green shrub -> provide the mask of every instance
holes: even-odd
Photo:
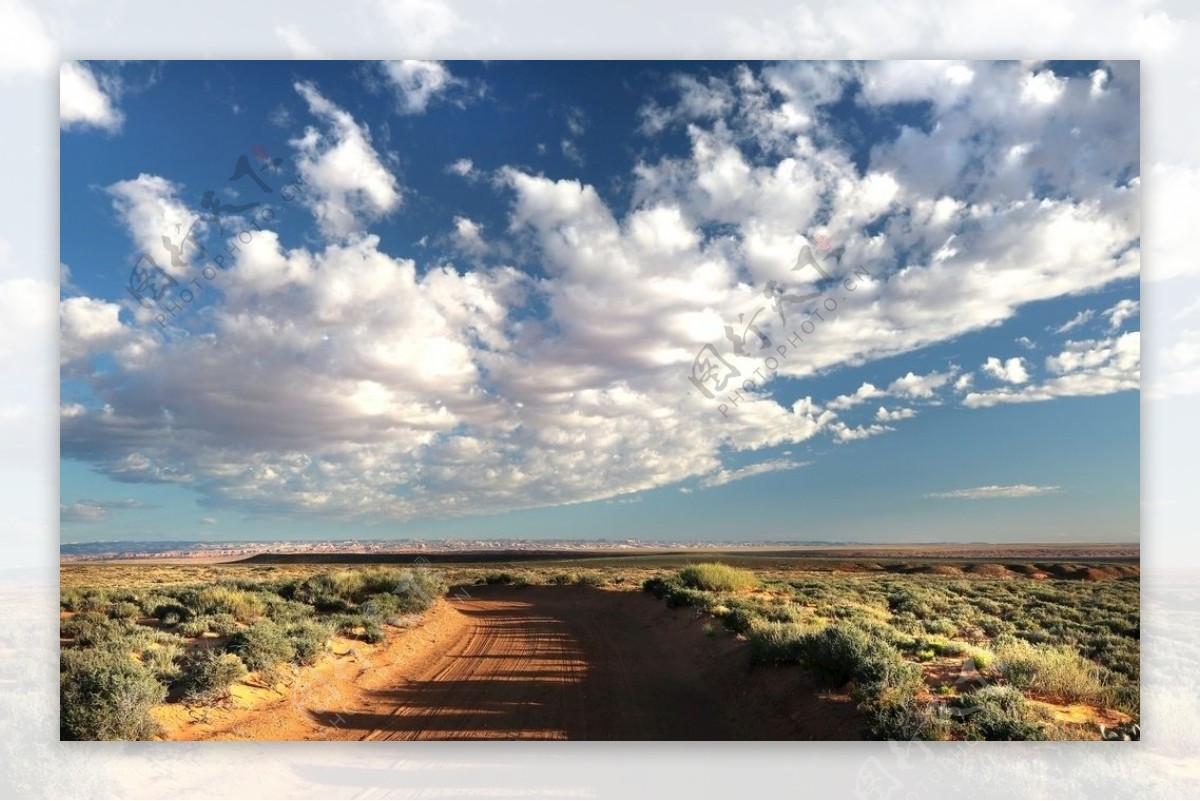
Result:
[[[800,658],[808,665],[820,673],[831,684],[839,686],[858,676],[862,667],[870,660],[876,647],[885,644],[873,642],[867,633],[855,627],[846,625],[835,625],[806,636],[801,644]]]
[[[231,636],[226,646],[229,651],[238,655],[249,670],[270,670],[275,668],[281,663],[290,662],[295,656],[294,645],[283,629],[273,622],[259,621]]]
[[[227,614],[244,623],[250,623],[265,616],[266,606],[263,600],[257,593],[225,586],[218,585],[201,589],[195,592],[189,604],[199,615],[208,615]]]
[[[946,721],[938,717],[927,704],[921,703],[912,693],[896,693],[866,702],[859,707],[868,717],[867,729],[870,736],[882,740],[911,741],[915,739],[926,740],[936,740],[945,739],[948,727]]]
[[[990,686],[952,699],[949,709],[963,719],[961,737],[970,740],[1016,740],[1025,741],[1046,739],[1045,732],[1025,697],[1016,688],[1004,686]]]
[[[736,633],[749,636],[756,626],[761,622],[761,618],[753,612],[741,607],[734,607],[721,616],[721,620],[727,628]]]
[[[294,654],[293,661],[301,665],[310,665],[316,662],[320,655],[324,652],[330,637],[330,627],[326,624],[311,620],[292,623],[286,627],[285,632],[292,645]]]
[[[363,639],[369,643],[378,643],[383,641],[386,635],[380,625],[373,621],[368,621],[364,626]]]
[[[210,626],[210,619],[205,616],[192,619],[178,624],[175,629],[181,636],[192,638],[203,637],[211,631]]]
[[[581,586],[598,587],[602,586],[606,583],[604,576],[599,573],[593,572],[584,572],[577,576],[574,583]]]
[[[971,648],[968,644],[958,641],[949,641],[951,642],[939,643],[934,646],[934,650],[941,656],[946,657],[958,657],[968,655]]]
[[[276,595],[263,595],[263,600],[266,608],[265,616],[276,623],[289,623],[313,618],[317,610],[311,605],[293,600],[288,600]]]
[[[180,668],[178,663],[183,654],[183,648],[181,644],[173,642],[158,643],[142,651],[141,656],[142,664],[152,671],[156,678],[165,685],[170,685],[180,676]]]
[[[755,575],[749,571],[717,563],[706,563],[687,567],[678,572],[678,579],[686,587],[694,589],[712,591],[736,591],[754,588],[759,585],[759,581]]]
[[[501,585],[524,586],[529,583],[528,577],[524,574],[506,572],[502,571],[489,573],[482,577],[478,582],[488,585]]]
[[[191,619],[192,615],[188,608],[177,603],[171,602],[157,604],[151,610],[150,615],[158,620],[162,625],[173,626]]]
[[[166,688],[155,678],[150,669],[138,663],[128,655],[105,649],[70,650],[62,652],[60,676],[60,733],[64,740],[149,740],[160,732],[150,713],[151,708],[165,699]]]
[[[141,607],[135,603],[124,601],[115,603],[109,606],[108,613],[109,617],[119,620],[134,621],[141,616]]]
[[[348,570],[333,571],[312,576],[303,583],[301,595],[332,597],[350,601],[362,586],[362,577],[360,572]],[[296,599],[309,602],[303,596]]]
[[[83,647],[95,646],[120,639],[130,631],[131,625],[124,621],[111,618],[102,612],[95,610],[90,610],[78,613],[61,624],[60,629],[63,636],[74,638],[76,646]]]
[[[215,649],[205,649],[190,660],[184,670],[181,683],[183,700],[195,703],[213,703],[228,697],[232,684],[246,675],[247,671],[246,666],[236,654]]]
[[[669,607],[686,606],[692,606],[705,611],[716,608],[716,604],[713,597],[703,591],[687,587],[681,584],[678,579],[664,579],[657,577],[645,580],[643,586],[644,590],[665,601]]]
[[[998,648],[997,653],[1003,674],[1012,685],[1051,699],[1068,702],[1104,703],[1108,691],[1101,681],[1099,667],[1079,654],[1074,649],[1064,646],[1040,646],[1014,639]]]
[[[747,636],[752,662],[770,664],[796,664],[803,658],[808,637],[812,635],[812,628],[798,624],[761,621],[752,625]]]
[[[973,646],[969,646],[966,652],[966,656],[974,663],[975,669],[982,672],[988,669],[995,661],[995,655],[987,649]]]
[[[80,612],[93,611],[104,611],[110,601],[108,593],[103,590],[91,588],[87,589],[71,589],[62,591],[60,595],[60,608],[66,611]]]

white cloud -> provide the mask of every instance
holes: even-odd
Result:
[[[405,114],[414,115],[424,114],[434,100],[460,83],[442,63],[435,61],[401,60],[383,62],[383,70],[395,89],[400,111]]]
[[[388,33],[388,39],[394,50],[420,55],[429,54],[433,49],[446,44],[463,27],[463,23],[449,0],[377,0],[377,7],[382,17],[390,23],[392,28]]]
[[[60,352],[63,363],[71,362],[108,349],[126,333],[118,318],[120,307],[114,303],[82,297],[73,297],[62,301],[60,318],[61,330]]]
[[[107,92],[91,68],[81,62],[65,62],[61,65],[59,90],[60,100],[60,125],[64,130],[92,127],[114,132],[120,130],[124,117],[116,107],[111,95],[115,87],[111,82]]]
[[[953,373],[941,373],[935,372],[924,375],[918,375],[910,371],[904,376],[893,381],[887,388],[888,394],[912,398],[930,398],[953,377]]]
[[[329,130],[324,134],[309,126],[302,137],[290,142],[297,151],[297,169],[305,181],[303,197],[315,216],[322,231],[328,236],[345,237],[362,232],[364,225],[395,210],[401,204],[401,195],[396,178],[386,169],[372,145],[369,132],[348,113],[329,101],[311,83],[297,82],[294,89],[307,101],[310,112],[325,122]]]
[[[1054,330],[1054,333],[1059,334],[1067,333],[1089,322],[1095,315],[1094,309],[1086,309],[1079,312],[1064,324]]]
[[[1017,485],[1000,486],[996,485],[979,487],[942,492],[929,493],[924,497],[942,499],[1007,499],[1032,497],[1051,494],[1057,494],[1063,491],[1059,486]]]
[[[882,406],[876,412],[875,419],[880,422],[890,422],[908,419],[916,416],[917,412],[911,408],[898,408],[890,410]]]
[[[482,177],[482,173],[476,168],[472,160],[468,158],[460,158],[446,167],[447,172],[463,178],[471,182],[477,181]]]
[[[1047,69],[1033,73],[1029,73],[1023,77],[1021,85],[1021,98],[1025,103],[1037,105],[1051,105],[1057,103],[1063,96],[1066,85],[1065,80],[1056,76],[1051,70]]]
[[[1026,336],[1021,336],[1014,339],[1015,343],[1026,349],[1032,350],[1036,348],[1036,342]]]
[[[935,61],[900,60],[869,62],[863,66],[863,96],[874,105],[931,99],[940,107],[951,106],[970,90],[975,78],[975,71],[968,62],[939,60]]]
[[[276,25],[273,32],[287,47],[295,59],[320,59],[325,56],[320,49],[315,46],[293,25]]]
[[[217,518],[209,516],[207,516],[200,519],[199,522],[202,525],[216,525],[218,522]]]
[[[1003,362],[995,357],[989,357],[982,367],[982,371],[999,380],[1012,384],[1022,384],[1028,381],[1029,377],[1022,357],[1013,357]]]
[[[585,161],[582,151],[574,141],[565,138],[561,140],[560,147],[565,158],[577,165],[583,165]]]
[[[1140,332],[1130,332],[1115,338],[1067,343],[1066,349],[1057,355],[1046,358],[1046,368],[1057,375],[1039,384],[1026,386],[1019,389],[1004,389],[968,394],[962,402],[967,407],[986,407],[1001,403],[1037,402],[1063,397],[1104,395],[1122,391],[1138,389],[1140,384]]]
[[[57,61],[57,46],[47,33],[39,15],[18,0],[4,0],[0,5],[0,78],[24,75],[52,75]]]
[[[1130,299],[1123,299],[1102,313],[1109,318],[1109,324],[1110,331],[1116,331],[1120,329],[1125,321],[1139,315],[1140,305],[1139,301]]]
[[[462,216],[456,216],[454,220],[454,230],[452,234],[452,239],[456,248],[467,255],[478,257],[484,255],[488,250],[488,246],[482,235],[482,228],[480,224]]]
[[[889,426],[874,424],[863,426],[852,427],[842,422],[838,421],[833,423],[830,427],[837,442],[843,443],[865,439],[895,430]]]
[[[569,111],[566,120],[567,127],[572,136],[578,137],[584,135],[586,128],[587,116],[581,108],[575,107]]]
[[[98,500],[82,499],[68,505],[60,505],[60,521],[89,523],[104,522],[110,520],[116,511],[146,508],[146,504],[131,499],[125,500]]]
[[[734,469],[722,469],[700,480],[699,484],[700,488],[713,488],[767,473],[792,470],[807,466],[812,463],[785,459],[777,459],[749,465]]]
[[[363,128],[309,85],[300,91],[331,132],[310,132],[296,144],[321,202],[349,207],[344,215],[319,209],[321,227],[346,237],[284,249],[272,233],[257,234],[222,278],[220,299],[132,369],[120,365],[88,378],[89,404],[62,414],[62,451],[119,480],[186,482],[212,502],[265,512],[380,519],[471,514],[611,498],[722,473],[725,455],[795,445],[828,430],[842,443],[890,431],[879,423],[854,427],[836,419],[837,411],[888,394],[905,406],[932,401],[950,384],[967,389],[956,368],[924,374],[909,372],[881,389],[869,385],[822,408],[807,398],[793,403],[734,382],[710,400],[687,381],[700,348],[711,342],[744,379],[793,334],[771,312],[758,319],[773,347],[734,355],[724,329],[763,306],[765,282],[816,283],[816,274],[791,271],[800,248],[818,228],[837,246],[826,262],[835,286],[863,268],[837,313],[778,364],[781,377],[802,379],[943,343],[1009,321],[1028,303],[1084,293],[1139,274],[1139,185],[1114,183],[1137,163],[1136,135],[1126,138],[1137,85],[1117,71],[1099,98],[1090,98],[1090,81],[1069,80],[1052,108],[1027,106],[1020,99],[1024,65],[971,65],[970,90],[936,108],[933,128],[906,129],[895,142],[875,148],[865,171],[829,136],[823,110],[853,86],[858,66],[801,64],[737,70],[721,86],[705,83],[667,108],[690,146],[686,154],[638,163],[618,211],[589,183],[506,167],[495,173],[509,208],[507,226],[489,224],[490,245],[516,242],[537,278],[506,266],[463,270],[388,254],[374,235],[348,236],[400,203],[392,176],[351,170],[338,183],[318,169],[345,139],[359,161],[380,165]],[[1003,155],[1020,143],[1035,143],[1016,165]],[[361,179],[384,188],[375,204]],[[1097,141],[1081,148],[1075,129]],[[997,152],[979,143],[986,128]],[[948,91],[940,78],[926,92]]]
[[[882,396],[886,394],[867,381],[861,385],[855,392],[848,395],[840,395],[826,405],[828,409],[843,410],[851,408],[871,399]]]
[[[199,251],[183,242],[194,222],[197,226],[195,233],[200,240],[207,227],[204,221],[178,198],[180,186],[159,176],[143,173],[136,178],[117,182],[107,187],[106,191],[113,199],[113,207],[139,253],[147,255],[153,263],[171,276],[178,279],[186,275],[190,263]],[[178,251],[176,259],[163,245],[165,236]]]
[[[965,373],[956,380],[954,384],[954,390],[960,392],[964,392],[972,386],[974,377],[974,373]]]

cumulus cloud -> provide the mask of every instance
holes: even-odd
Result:
[[[1063,492],[1060,486],[1023,485],[993,485],[926,494],[925,498],[948,499],[1008,499],[1032,497],[1051,494]]]
[[[303,197],[316,218],[318,225],[327,236],[344,237],[361,232],[367,223],[386,215],[399,207],[402,197],[396,178],[387,169],[372,144],[369,131],[349,114],[322,95],[313,83],[297,82],[294,88],[305,100],[311,113],[327,124],[325,133],[309,126],[302,137],[290,141],[297,152],[297,168],[305,183]]]
[[[880,422],[891,422],[913,418],[917,413],[915,409],[909,408],[898,408],[890,410],[882,406],[876,412],[875,419]]]
[[[459,251],[471,256],[480,257],[488,251],[488,246],[482,235],[482,225],[464,216],[455,216],[454,221],[454,229],[452,233],[452,238],[455,246]]]
[[[76,377],[91,370],[94,358],[108,354],[121,369],[137,371],[152,357],[159,347],[159,341],[147,331],[127,325],[120,320],[121,306],[115,303],[86,297],[70,297],[60,300],[60,362],[63,375]]]
[[[1033,384],[1017,389],[1007,388],[984,392],[969,393],[962,402],[969,407],[986,407],[1001,403],[1015,403],[1044,401],[1062,397],[1105,395],[1122,391],[1138,389],[1140,384],[1140,332],[1130,332],[1114,338],[1069,342],[1065,350],[1046,359],[1046,369],[1056,375],[1038,384]]]
[[[953,377],[953,373],[947,372],[941,373],[935,372],[924,375],[920,375],[910,372],[894,381],[887,388],[888,394],[912,398],[930,398]]]
[[[780,378],[798,379],[894,357],[1008,322],[1028,303],[1089,292],[1139,273],[1137,156],[1124,134],[1136,109],[1136,76],[1115,70],[1096,99],[1089,79],[1051,79],[1024,65],[971,65],[970,91],[953,94],[964,73],[934,73],[913,92],[936,98],[933,127],[903,130],[860,167],[839,143],[824,110],[860,83],[856,65],[798,64],[734,69],[726,78],[675,87],[676,101],[656,100],[687,150],[638,162],[619,208],[588,182],[507,166],[495,173],[508,224],[488,227],[489,236],[516,242],[535,274],[504,265],[461,267],[416,261],[388,251],[363,225],[399,207],[400,191],[361,125],[307,83],[296,87],[323,126],[294,142],[319,227],[329,238],[287,248],[270,232],[257,233],[222,276],[220,301],[181,323],[187,334],[156,341],[136,364],[103,365],[87,376],[88,401],[62,411],[62,451],[121,481],[184,482],[212,502],[255,511],[379,519],[469,514],[607,499],[727,473],[726,456],[800,443],[826,432],[845,444],[889,431],[883,420],[856,427],[837,419],[837,412],[887,395],[905,406],[934,402],[947,386],[969,389],[956,369],[906,373],[887,384],[866,384],[826,406],[776,395],[774,381],[747,390],[743,384],[806,318],[800,309],[785,322],[768,309],[738,354],[727,331],[765,307],[766,284],[856,287],[817,331],[777,364]],[[1127,379],[1103,373],[1127,369],[1129,342],[1079,344],[1078,366],[1063,354],[1047,369],[1062,383]],[[82,308],[71,348],[85,358],[105,336],[121,337],[106,308]],[[705,353],[741,376],[708,397],[689,381]],[[822,262],[831,279],[791,269],[817,227],[835,244]],[[880,76],[861,105],[880,109],[900,97]],[[996,393],[971,393],[967,405],[1006,402]],[[995,153],[973,133],[994,130]],[[1034,143],[1010,164],[1011,147]]]
[[[116,106],[113,97],[119,89],[119,84],[110,79],[102,82],[87,64],[79,62],[64,62],[60,68],[60,127],[66,130],[89,127],[97,128],[112,132],[119,131],[125,118]]]
[[[450,72],[441,62],[414,60],[385,61],[382,67],[395,92],[401,113],[411,115],[422,115],[434,101],[461,83]]]
[[[1006,383],[1015,384],[1022,384],[1028,381],[1029,377],[1022,357],[1014,357],[1002,362],[999,358],[989,357],[982,366],[983,372]]]
[[[57,59],[57,47],[53,39],[48,35],[40,17],[24,3],[12,0],[0,3],[0,78],[22,75],[52,75]]]
[[[843,443],[865,439],[895,430],[891,427],[878,424],[852,427],[838,420],[831,425],[831,429],[836,442]]]
[[[479,180],[482,176],[481,172],[476,168],[472,159],[466,158],[460,158],[447,166],[446,171],[451,174],[453,174],[473,182]]]
[[[125,228],[139,253],[147,255],[152,261],[135,266],[150,268],[158,267],[177,280],[188,274],[188,267],[198,251],[183,241],[192,231],[198,241],[207,229],[206,223],[179,198],[180,186],[158,175],[143,173],[136,178],[120,181],[106,187],[118,219]],[[176,248],[175,259],[163,245],[168,242]]]

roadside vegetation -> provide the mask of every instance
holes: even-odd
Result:
[[[438,574],[426,569],[370,569],[324,571],[304,578],[235,580],[210,585],[166,584],[131,589],[68,587],[61,592],[60,735],[69,740],[152,740],[159,732],[150,710],[167,699],[191,705],[212,705],[228,699],[234,683],[245,680],[270,689],[285,681],[291,669],[316,663],[327,650],[334,635],[376,643],[386,637],[386,629],[430,607],[447,589]]]
[[[863,713],[866,737],[902,739],[1116,739],[1139,736],[1140,622],[1137,566],[1114,563],[951,563],[936,560],[823,562],[754,557],[721,564],[679,557],[658,557],[438,565],[438,569],[317,564],[64,565],[62,573],[61,730],[65,739],[151,739],[158,734],[152,708],[165,703],[202,707],[226,704],[238,685],[284,691],[302,667],[321,661],[337,637],[380,643],[454,586],[554,586],[577,592],[645,589],[672,606],[687,606],[706,616],[705,638],[737,637],[754,665],[803,669],[834,694],[851,699]]]
[[[866,715],[867,735],[882,739],[977,739],[1000,740],[1098,739],[1104,734],[1099,724],[1080,726],[1055,713],[1070,705],[1082,705],[1097,718],[1135,726],[1139,715],[1139,595],[1136,581],[1098,581],[838,574],[761,581],[747,571],[720,565],[696,565],[645,580],[643,588],[673,606],[689,606],[709,615],[746,640],[754,664],[795,665],[808,670],[828,688],[845,691]]]

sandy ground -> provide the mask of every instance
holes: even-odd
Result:
[[[746,645],[718,625],[713,628],[692,609],[671,609],[646,594],[579,587],[524,587],[469,587],[469,595],[440,602],[420,626],[397,634],[379,648],[338,640],[334,656],[296,675],[291,687],[271,690],[240,687],[228,709],[190,711],[176,704],[159,709],[169,739],[337,740],[354,739],[586,739],[615,740],[854,739],[861,737],[862,721],[847,698],[822,692],[802,670],[749,666]]]

